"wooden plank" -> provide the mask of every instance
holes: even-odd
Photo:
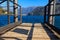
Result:
[[[2,36],[0,36],[0,38],[5,40],[18,40],[19,39],[19,40],[27,40],[27,39],[30,40],[31,39],[31,40],[60,40],[54,37],[54,34],[48,30],[47,28],[44,28],[44,26],[42,24],[38,23],[33,24],[31,22],[32,26],[29,27],[29,26],[27,27],[26,26],[18,26],[10,30],[10,31],[4,34]],[[24,34],[24,32],[26,32],[26,30],[28,31],[27,34]],[[24,29],[23,31],[21,29]],[[27,24],[29,24],[28,22]],[[21,32],[23,32],[22,34]],[[22,31],[20,32],[20,31]],[[49,35],[51,35],[49,36]],[[29,39],[28,38],[29,37]],[[25,24],[25,23],[24,24]],[[51,36],[51,37],[50,37]],[[52,39],[51,39],[52,38]]]
[[[1,36],[3,38],[1,39],[7,40],[11,40],[9,39],[14,40],[20,39],[19,40],[21,39],[24,40],[28,39],[27,38],[29,33],[29,29],[30,31],[31,27],[26,27],[18,26],[8,32]],[[27,35],[16,32],[13,31],[17,29],[22,29],[28,30],[28,34]],[[19,31],[21,30],[17,30]],[[22,32],[23,32],[23,31],[22,30]],[[6,38],[5,39],[5,37],[6,37]]]
[[[0,27],[0,35],[1,35],[13,28],[20,24],[20,22],[18,23],[17,21],[16,23],[12,23],[7,25],[3,27]]]

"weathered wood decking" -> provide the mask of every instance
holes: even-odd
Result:
[[[49,29],[45,27],[40,23],[34,23],[36,24],[28,23],[22,23],[21,25],[14,28],[4,34],[0,36],[0,40],[59,40]]]

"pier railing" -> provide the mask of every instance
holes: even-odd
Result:
[[[15,27],[21,23],[22,23],[22,17],[21,10],[21,6],[17,4],[17,1],[12,0],[14,1],[10,0],[3,0],[1,1],[0,2],[0,34],[2,34],[12,28]],[[12,5],[11,6],[11,4],[12,4]],[[18,10],[19,10],[19,11],[18,12]],[[18,13],[19,13],[19,14],[18,15]]]
[[[44,20],[44,22],[51,27],[48,28],[55,30],[53,31],[59,34],[60,34],[59,29],[60,31],[60,20],[59,22],[60,18],[60,14],[59,10],[60,6],[60,3],[56,2],[56,0],[50,0],[52,1],[49,0],[49,5],[48,3],[45,7],[45,11]]]
[[[22,20],[19,18],[23,17],[21,15],[21,6],[17,4],[17,2],[10,0],[2,0],[4,1],[0,1],[0,22],[1,26],[7,25],[8,24],[13,23],[17,20],[18,21]],[[11,4],[12,4],[12,5],[11,6]]]
[[[2,24],[2,25],[5,24],[9,24],[5,26],[4,27],[0,27],[0,34],[2,34],[10,29],[13,29],[11,28],[15,27],[21,23],[22,23],[22,11],[21,13],[22,9],[21,11],[21,6],[17,4],[17,0],[12,0],[14,1],[10,0],[4,0],[0,2],[1,5],[2,3],[6,2],[7,4],[4,8],[8,10],[4,12],[6,13],[4,14],[0,14],[0,21]],[[59,34],[60,34],[60,33],[59,29],[60,31],[59,26],[58,28],[55,24],[56,20],[59,20],[60,13],[59,15],[60,12],[58,10],[58,6],[56,9],[56,6],[60,5],[60,3],[56,3],[56,1],[54,0],[49,0],[49,2],[45,7],[45,9],[44,14],[45,12],[44,17],[44,24],[45,22],[48,26],[49,24],[49,27]],[[13,7],[12,11],[13,10],[13,12],[11,12],[14,14],[9,14],[11,13],[10,11],[10,7]],[[0,13],[2,13],[3,9],[2,8],[4,7],[1,7]],[[14,6],[10,6],[9,3],[10,1],[13,5]],[[18,15],[18,8],[20,10]],[[57,10],[58,12],[59,13],[56,12]],[[12,19],[12,23],[11,21]],[[1,12],[1,10],[2,10],[2,11]],[[4,16],[5,16],[5,17],[4,18]],[[57,16],[59,17],[56,17]],[[56,19],[57,18],[59,19]],[[3,22],[4,23],[2,23],[2,22]],[[60,24],[60,23],[59,22],[59,24]]]

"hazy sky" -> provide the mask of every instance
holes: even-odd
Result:
[[[45,6],[48,2],[48,0],[18,0],[18,4],[22,6],[22,7],[26,7],[37,6]],[[6,4],[6,2],[2,4],[5,6]],[[11,3],[10,5],[12,5]]]

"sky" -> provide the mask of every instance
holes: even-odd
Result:
[[[18,4],[22,6],[23,7],[30,7],[35,6],[33,7],[38,6],[43,6],[47,5],[48,1],[49,0],[18,0]],[[5,6],[6,6],[6,2],[2,4],[4,5]],[[10,5],[12,5],[11,3]]]
[[[22,5],[22,7],[26,7],[35,6],[45,6],[48,2],[48,0],[19,0],[18,3],[20,5]]]

